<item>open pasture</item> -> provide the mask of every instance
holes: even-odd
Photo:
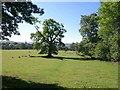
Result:
[[[69,88],[117,88],[118,86],[118,65],[117,63],[101,61],[97,60],[85,60],[87,59],[83,57],[76,54],[76,52],[72,52],[70,51],[66,52],[64,51],[60,51],[58,55],[53,55],[56,57],[52,58],[46,58],[41,56],[45,56],[45,54],[40,54],[42,55],[37,54],[37,51],[33,50],[3,50],[2,53],[2,67],[3,83],[3,87],[42,87]]]

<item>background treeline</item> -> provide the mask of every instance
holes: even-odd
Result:
[[[79,29],[81,36],[82,34],[83,40],[79,43],[72,43],[73,50],[80,52],[91,57],[92,58],[98,58],[102,60],[109,61],[119,61],[120,59],[120,12],[120,2],[103,2],[102,1],[101,6],[98,10],[98,13],[93,13],[90,15],[83,15],[81,16],[80,25],[81,26],[80,31]]]
[[[13,42],[2,42],[2,48],[1,49],[5,50],[18,49],[33,49],[33,45],[29,43],[25,42],[26,43]]]
[[[119,61],[120,59],[120,1],[116,2],[101,2],[101,4],[100,8],[99,8],[97,13],[93,13],[89,15],[81,15],[80,26],[80,27],[79,31],[83,38],[81,42],[77,43],[73,43],[69,46],[71,47],[65,46],[59,49],[60,50],[68,50],[77,51],[85,55],[87,55],[94,59],[95,58],[97,58],[101,60],[110,61]],[[33,49],[32,44],[24,43],[2,43],[2,49]],[[4,39],[4,36],[3,37]]]

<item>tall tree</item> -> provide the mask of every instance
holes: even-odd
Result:
[[[2,31],[0,31],[0,39],[8,39],[5,37],[9,36],[10,38],[12,34],[20,35],[18,34],[20,34],[18,30],[17,32],[18,27],[18,23],[23,23],[23,21],[28,22],[26,23],[32,24],[34,23],[35,17],[33,16],[33,12],[34,14],[38,14],[42,15],[44,13],[43,9],[40,8],[36,5],[31,2],[2,2],[2,21],[1,25]]]
[[[83,39],[86,39],[93,43],[98,41],[99,38],[97,32],[99,28],[98,25],[98,21],[97,14],[95,13],[92,14],[87,16],[88,15],[81,15],[81,19],[80,24],[81,27],[79,31],[80,31],[80,33],[83,37]]]
[[[120,54],[119,56],[120,50],[120,36],[119,38],[120,34],[120,12],[119,14],[120,10],[120,1],[116,2],[101,2],[101,7],[99,9],[99,22],[100,30],[98,32],[100,38],[102,38],[102,40],[99,44],[101,43],[101,45],[106,44],[105,47],[107,49],[100,49],[103,48],[102,46],[101,48],[99,47],[98,46],[99,50],[99,56],[100,54],[100,53],[105,52],[106,54],[107,60],[109,60],[118,61],[120,58]],[[104,59],[104,57],[100,56],[101,57]],[[104,51],[102,50],[106,50],[106,52]]]
[[[59,24],[59,23],[52,19],[46,19],[43,23],[43,31],[39,31],[37,27],[36,30],[37,28],[37,32],[36,33],[32,33],[31,36],[32,41],[33,39],[33,43],[36,49],[39,50],[40,48],[40,53],[48,53],[48,57],[52,57],[52,54],[57,54],[58,52],[58,50],[57,50],[59,46],[64,45],[63,41],[62,43],[62,38],[65,36],[63,35],[66,31],[64,28],[63,24]]]
[[[80,48],[79,52],[81,50],[82,53],[88,55],[92,58],[93,58],[94,54],[94,52],[95,46],[98,41],[100,38],[98,36],[97,31],[99,30],[98,21],[98,17],[96,16],[99,16],[95,13],[92,14],[87,16],[88,15],[82,15],[81,18],[80,24],[81,26],[80,31],[79,29],[81,36],[82,34],[83,40],[80,44]]]

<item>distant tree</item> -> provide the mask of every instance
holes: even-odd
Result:
[[[2,45],[2,49],[7,49],[5,50],[14,49],[33,49],[33,48],[32,44],[26,43],[22,43],[12,42],[14,43],[8,42],[3,42]]]
[[[59,24],[59,23],[52,19],[46,19],[43,23],[43,31],[39,31],[37,27],[36,30],[37,28],[37,32],[36,33],[32,33],[31,36],[32,41],[33,39],[33,44],[38,51],[40,48],[40,53],[48,53],[48,57],[52,57],[52,54],[57,54],[58,52],[57,47],[58,47],[60,46],[65,44],[62,42],[62,38],[65,36],[63,35],[66,31],[64,28],[63,24]]]
[[[79,52],[80,52],[80,43],[76,42],[75,45],[75,50]]]
[[[19,48],[22,49],[27,49],[26,44],[25,43],[21,43],[20,45],[19,43]]]
[[[64,46],[59,49],[61,50],[68,51],[69,50],[67,46]]]
[[[12,34],[18,35],[20,34],[18,30],[17,32],[18,27],[18,23],[23,23],[23,21],[24,21],[30,24],[33,24],[36,19],[33,15],[34,12],[34,14],[38,14],[42,15],[44,13],[43,9],[37,7],[37,5],[36,5],[31,2],[2,2],[2,21],[1,25],[2,31],[0,31],[0,39],[8,39],[7,36],[11,37]],[[12,0],[14,1],[16,0]],[[25,1],[27,0],[23,0]]]
[[[75,44],[76,43],[72,43],[70,46],[70,50],[75,51],[75,47],[76,49]]]
[[[79,43],[77,41],[76,43],[72,43],[70,46],[70,50],[74,51],[78,51],[79,53]]]

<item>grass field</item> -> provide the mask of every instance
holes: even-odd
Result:
[[[68,52],[60,51],[58,55],[57,54],[55,58],[50,58],[50,59],[40,56],[46,56],[43,54],[41,55],[37,54],[37,51],[27,50],[3,50],[2,53],[2,67],[3,83],[3,87],[51,87],[70,88],[114,88],[118,88],[118,63],[100,61],[96,60],[87,60],[83,57],[78,55],[74,52]]]

